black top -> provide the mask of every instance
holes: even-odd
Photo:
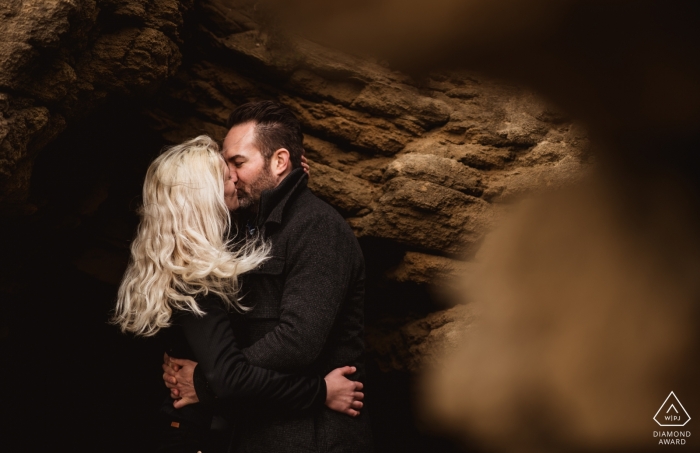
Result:
[[[357,367],[357,372],[347,378],[366,382],[363,335],[365,266],[361,249],[355,236],[345,219],[332,207],[315,196],[307,187],[307,175],[300,169],[294,169],[276,188],[262,193],[258,217],[249,219],[240,218],[238,232],[247,232],[253,228],[271,245],[271,258],[260,267],[241,276],[243,303],[254,308],[249,313],[233,316],[234,329],[243,353],[251,364],[276,371],[324,375],[335,368],[349,365]],[[371,434],[366,404],[359,416],[353,417],[325,408],[297,416],[283,415],[258,419],[248,416],[236,426],[236,453],[286,453],[314,451],[323,452],[371,452]]]
[[[218,296],[210,296],[197,299],[198,304],[206,313],[202,318],[186,311],[176,315],[170,332],[171,354],[175,357],[187,358],[198,362],[194,375],[195,389],[201,404],[190,405],[178,410],[172,407],[172,400],[168,401],[169,410],[164,408],[169,415],[194,422],[208,427],[213,413],[224,413],[231,416],[232,409],[247,412],[300,412],[323,406],[326,398],[326,386],[323,377],[285,374],[251,365],[239,349],[232,330],[226,309]]]
[[[364,373],[364,259],[356,237],[345,220],[336,210],[312,194],[307,185],[307,175],[300,169],[296,169],[275,188],[262,194],[259,213],[254,222],[258,232],[271,246],[271,257],[259,267],[241,276],[243,304],[253,307],[249,313],[234,316],[235,331],[249,363],[283,372],[300,372],[324,375],[336,368],[349,365],[357,367],[359,377]]]

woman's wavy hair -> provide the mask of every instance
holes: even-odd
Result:
[[[227,239],[231,224],[229,211],[224,200],[224,164],[216,144],[210,137],[202,135],[166,150],[149,166],[143,188],[143,205],[140,210],[141,219],[136,237],[131,246],[131,260],[120,285],[116,307],[112,321],[124,331],[143,336],[151,336],[169,325],[174,310],[188,311],[200,316],[204,314],[194,298],[212,293],[217,295],[229,306],[242,312],[251,309],[239,304],[239,275],[253,269],[265,261],[269,249],[264,243],[252,241],[235,250]]]

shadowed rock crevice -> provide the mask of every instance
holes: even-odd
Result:
[[[4,38],[0,45],[0,95],[2,102],[0,129],[0,196],[6,209],[24,211],[33,209],[26,206],[32,164],[38,152],[64,130],[68,122],[87,115],[110,97],[152,96],[162,82],[172,76],[181,63],[180,36],[184,14],[190,6],[189,2],[172,0],[109,2],[86,0],[64,0],[45,4],[17,1],[0,5],[0,14],[3,18],[0,30]]]

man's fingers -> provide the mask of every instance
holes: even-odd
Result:
[[[163,369],[167,368],[172,370],[175,372],[177,372],[181,367],[173,363],[169,360],[162,365]]]
[[[363,400],[364,396],[364,393],[360,392],[355,392],[353,396],[355,400],[359,400],[359,401]]]
[[[162,368],[165,374],[172,376],[176,376],[176,370],[166,364],[164,364],[163,363]]]
[[[359,391],[363,389],[363,383],[358,381],[354,381],[355,385],[355,390]]]
[[[171,369],[174,372],[178,372],[182,367],[174,362],[174,359],[170,359],[170,361],[164,365]]]
[[[175,371],[177,372],[178,371],[189,361],[185,359],[179,359],[171,357],[166,353],[164,353],[164,366],[167,366],[171,368]]]
[[[360,414],[359,413],[358,411],[351,409],[349,409],[343,412],[347,413],[346,414],[352,417],[355,417]]]
[[[173,376],[168,374],[169,373],[164,373],[162,377],[166,384],[172,384],[174,385],[178,383],[177,379]]]
[[[356,409],[358,410],[362,408],[363,407],[363,403],[360,401],[354,401],[351,403],[351,407],[352,409]]]
[[[190,404],[196,402],[188,398],[180,398],[182,399],[178,399],[173,402],[173,406],[178,409]]]

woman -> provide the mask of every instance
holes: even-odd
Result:
[[[200,433],[206,431],[221,399],[233,399],[254,409],[299,411],[310,410],[325,404],[331,409],[354,416],[362,406],[361,385],[342,376],[355,371],[352,367],[336,369],[325,377],[288,375],[251,366],[237,347],[226,313],[231,308],[243,312],[250,310],[239,302],[238,276],[255,268],[266,260],[268,251],[264,244],[248,243],[234,251],[227,239],[231,224],[228,210],[238,207],[235,187],[215,142],[206,136],[200,136],[164,151],[149,167],[144,184],[140,226],[131,247],[132,259],[121,284],[113,320],[123,331],[150,337],[162,329],[175,325],[187,341],[185,345],[175,349],[176,356],[196,360],[195,386],[199,400],[205,403],[186,407],[179,400],[165,410],[173,427],[187,426],[197,428],[192,430],[195,441],[176,437],[193,448],[200,442]],[[226,390],[213,395],[201,391],[208,386],[202,376],[217,376],[216,388]],[[214,371],[224,363],[234,363],[228,375],[219,377]],[[214,397],[204,401],[206,393]]]

